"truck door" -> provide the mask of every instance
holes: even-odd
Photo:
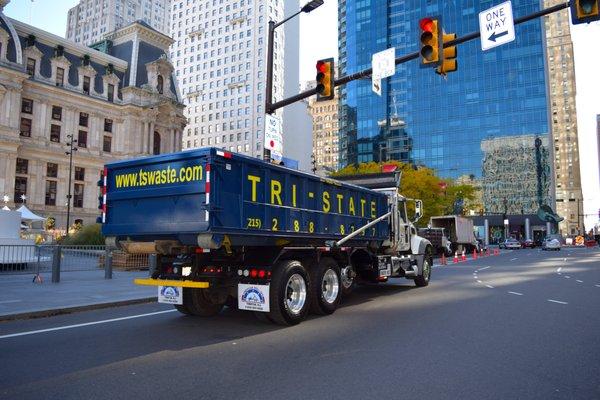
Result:
[[[410,250],[410,226],[408,222],[406,210],[406,202],[403,200],[398,200],[398,217],[397,221],[398,241],[398,251],[405,251]]]

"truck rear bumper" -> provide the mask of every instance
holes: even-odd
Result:
[[[147,279],[138,278],[134,280],[134,283],[138,285],[159,286],[173,286],[178,287],[201,288],[209,288],[209,283],[207,282],[190,281],[186,280],[181,281],[177,280],[166,280],[146,278]]]

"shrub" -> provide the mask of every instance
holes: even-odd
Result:
[[[67,245],[104,245],[105,243],[104,237],[101,232],[101,224],[92,224],[90,225],[86,225],[84,226],[74,234],[68,238],[64,237],[60,244]]]

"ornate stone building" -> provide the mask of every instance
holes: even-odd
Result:
[[[337,90],[334,99],[320,102],[316,102],[316,96],[312,96],[309,101],[308,111],[312,119],[313,124],[312,132],[313,136],[312,140],[313,144],[312,154],[314,158],[313,167],[320,171],[334,171],[338,169],[338,156],[339,152],[338,137],[339,122],[338,115],[338,99]]]
[[[1,11],[8,1],[0,0],[0,196],[7,195],[10,200],[7,205],[13,209],[25,196],[28,207],[42,216],[55,218],[58,228],[65,229],[69,173],[68,143],[70,134],[77,143],[73,157],[71,222],[79,219],[86,223],[94,222],[98,215],[97,182],[104,163],[116,160],[181,150],[181,135],[186,123],[174,80],[173,68],[166,56],[171,39],[138,21],[111,34],[103,52],[80,45],[7,17]]]

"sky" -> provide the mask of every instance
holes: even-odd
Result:
[[[577,114],[581,171],[586,221],[586,226],[589,230],[598,220],[598,213],[600,209],[600,174],[598,160],[598,148],[596,132],[596,115],[600,114],[600,75],[598,71],[598,49],[600,45],[600,22],[571,26],[571,32],[574,45],[577,92]],[[314,67],[317,60],[330,57],[337,57],[337,0],[325,0],[324,5],[308,14],[301,14],[300,69],[300,81],[314,80]],[[65,37],[67,10],[77,4],[78,0],[12,0],[3,12],[8,16],[61,36]],[[470,32],[456,32],[460,36]],[[516,35],[519,31],[517,26]]]

